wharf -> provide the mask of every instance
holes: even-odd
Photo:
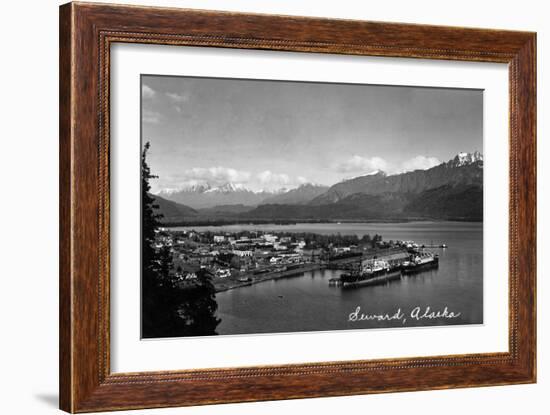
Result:
[[[384,284],[390,281],[400,279],[402,275],[400,271],[396,271],[398,272],[393,272],[380,276],[351,283],[344,283],[340,282],[340,285],[344,288],[353,288],[365,286],[370,286],[375,285]]]
[[[215,289],[216,293],[226,291],[237,288],[248,286],[267,281],[291,277],[303,274],[303,273],[317,270],[325,268],[325,264],[319,263],[312,264],[305,264],[299,267],[282,271],[275,271],[257,275],[247,274],[239,278],[248,278],[248,281],[242,281],[229,277],[224,280],[214,282]]]

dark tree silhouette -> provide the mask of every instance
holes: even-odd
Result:
[[[187,293],[179,307],[179,315],[185,322],[185,327],[186,335],[192,335],[196,336],[216,334],[215,330],[220,321],[215,315],[217,308],[217,304],[215,300],[215,290],[210,277],[202,268],[197,274],[197,282],[187,289]]]
[[[173,264],[170,248],[166,246],[157,249],[155,245],[161,222],[162,215],[154,211],[159,208],[150,192],[150,185],[149,180],[156,178],[151,172],[146,160],[150,145],[147,141],[144,147],[141,158],[142,226],[142,338],[211,335],[216,334],[215,330],[220,321],[216,316],[217,304],[215,298],[215,289],[208,274],[202,270],[198,273],[196,281],[184,284],[176,279],[172,272]]]
[[[156,178],[151,172],[146,160],[147,153],[150,147],[150,143],[146,143],[142,152],[141,160],[142,234],[142,242],[141,246],[142,254],[142,337],[155,337],[155,335],[165,322],[168,316],[167,310],[161,306],[162,285],[162,277],[160,267],[160,256],[155,247],[156,232],[158,231],[160,215],[155,213],[156,205],[149,192],[150,188],[149,180]]]

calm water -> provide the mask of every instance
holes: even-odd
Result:
[[[230,231],[249,230],[311,232],[327,234],[381,234],[384,240],[413,240],[420,244],[448,244],[448,249],[432,249],[440,255],[439,269],[431,270],[383,285],[353,289],[343,289],[339,287],[329,287],[328,280],[339,275],[341,271],[321,270],[286,279],[265,282],[217,294],[218,315],[222,320],[217,330],[219,334],[239,334],[307,331],[459,324],[479,324],[483,322],[483,239],[481,223],[456,222],[412,222],[408,223],[308,224],[284,225],[235,225],[220,227],[193,227],[196,231],[207,230]],[[395,313],[399,307],[405,315],[406,321],[381,322],[373,321],[349,322],[348,317],[359,305],[362,312],[370,314]],[[415,320],[407,315],[417,306],[424,307],[430,306],[432,310],[442,310],[447,306],[449,311],[462,313],[458,319]]]

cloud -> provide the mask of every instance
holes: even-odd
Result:
[[[306,178],[302,176],[298,176],[297,178],[297,182],[300,184],[304,184],[309,182],[310,181]]]
[[[229,182],[237,183],[241,183],[249,181],[251,177],[251,173],[250,172],[238,170],[221,166],[216,166],[207,168],[197,167],[186,170],[182,175],[182,179],[187,182],[192,181],[201,181],[208,182],[212,184],[221,184]]]
[[[168,93],[164,94],[174,102],[177,103],[181,103],[188,102],[189,100],[189,95],[187,94]]]
[[[377,156],[369,157],[354,155],[348,159],[333,166],[334,170],[343,173],[369,173],[377,170],[381,170],[391,174],[397,174],[409,171],[418,170],[425,170],[441,164],[441,162],[438,158],[421,155],[418,155],[399,164],[395,163],[391,163],[382,158]]]
[[[152,88],[144,84],[142,86],[142,95],[143,99],[150,99],[154,97],[156,93]]]
[[[156,124],[160,123],[161,119],[161,114],[157,112],[145,109],[144,109],[142,114],[142,118],[143,122],[151,124]]]
[[[257,178],[263,185],[270,186],[281,186],[290,184],[291,182],[290,176],[286,174],[280,174],[274,173],[269,170],[266,170],[257,174]]]
[[[428,157],[421,155],[412,158],[402,163],[400,171],[403,172],[416,170],[420,169],[421,170],[425,170],[441,164],[441,161],[435,157]]]
[[[370,172],[376,170],[387,170],[389,166],[388,162],[382,158],[377,156],[370,157],[370,158],[357,155],[353,155],[353,156],[346,160],[342,162],[338,163],[334,166],[336,171],[344,173],[357,172]]]

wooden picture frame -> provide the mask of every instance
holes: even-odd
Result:
[[[527,383],[536,381],[536,33],[312,18],[96,4],[70,3],[60,7],[60,408],[69,412],[84,412],[329,396]],[[336,362],[308,362],[278,366],[135,373],[110,373],[109,282],[110,251],[109,190],[109,92],[110,46],[118,42],[131,43],[270,50],[505,63],[509,65],[510,186],[509,191],[509,352],[428,357]]]

